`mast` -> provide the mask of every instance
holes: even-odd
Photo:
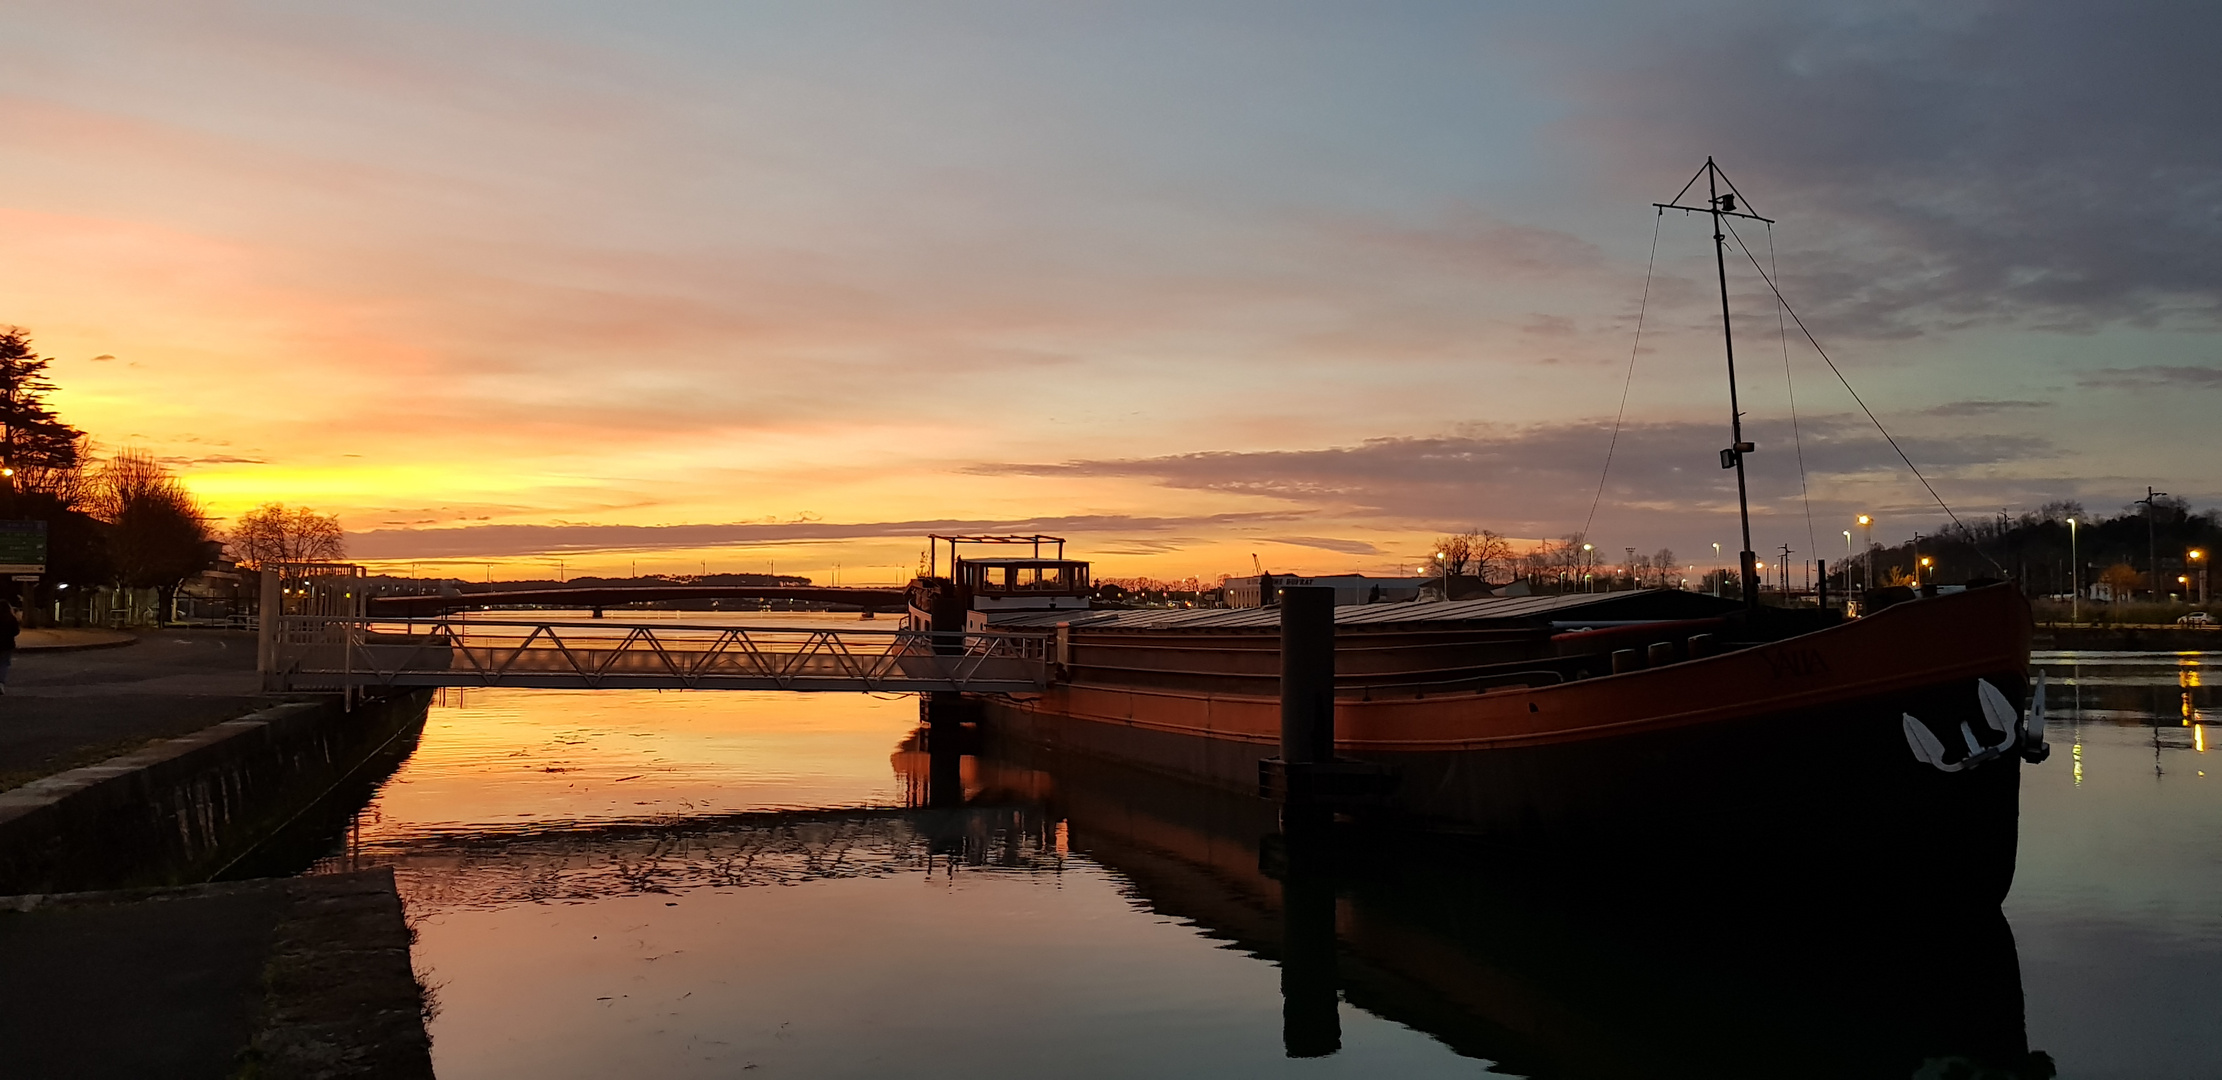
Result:
[[[1700,175],[1708,182],[1708,197],[1706,207],[1680,206],[1680,200],[1699,179],[1695,175],[1673,202],[1654,206],[1711,214],[1712,220],[1731,411],[1731,446],[1720,453],[1722,467],[1735,469],[1741,530],[1740,577],[1745,607],[1758,608],[1759,585],[1751,536],[1744,456],[1755,450],[1755,445],[1744,440],[1741,431],[1741,415],[1735,371],[1732,326],[1725,273],[1725,239],[1724,217],[1742,217],[1772,224],[1771,220],[1738,209],[1736,190],[1709,155]],[[1724,182],[1730,190],[1724,194],[1719,189]]]
[[[1710,155],[1706,164],[1709,193],[1708,204],[1712,215],[1726,360],[1731,408],[1732,456],[1736,474],[1742,542],[1740,574],[1745,605],[1749,608],[1758,607],[1758,586],[1749,520],[1747,485],[1744,455],[1750,451],[1741,434],[1741,416],[1735,372],[1732,329],[1725,275],[1725,235],[1722,223],[1722,197],[1718,191],[1718,169]],[[1727,207],[1734,207],[1732,194]]]

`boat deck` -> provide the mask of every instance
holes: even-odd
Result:
[[[1536,623],[1576,617],[1604,620],[1667,620],[1718,616],[1741,609],[1739,602],[1686,591],[1650,589],[1616,593],[1482,598],[1444,602],[1410,602],[1341,606],[1334,609],[1337,626],[1380,627],[1420,625],[1440,629],[1447,624]],[[1278,607],[1235,609],[1150,609],[1012,612],[991,614],[989,622],[994,629],[1053,629],[1060,625],[1087,631],[1278,630],[1280,615]]]

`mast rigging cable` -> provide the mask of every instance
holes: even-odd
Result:
[[[1732,223],[1727,223],[1728,231],[1773,293],[1781,307],[1798,326],[1816,351],[1861,409],[1939,506],[1962,532],[1972,539],[1973,534],[1950,508],[1858,394],[1781,292],[1773,279],[1737,233]],[[1996,559],[1978,545],[1971,545],[2003,575],[2005,571]]]
[[[1655,229],[1638,318],[1621,400],[1596,494],[1581,534],[1586,537],[1592,525],[1603,493],[1624,417],[1647,310],[1649,289],[1652,279],[1660,230],[1663,224],[1663,208],[1655,216]]]
[[[1818,559],[1818,544],[1811,510],[1809,485],[1802,453],[1802,437],[1795,403],[1794,382],[1790,357],[1787,348],[1786,326],[1783,316],[1783,306],[1778,294],[1778,330],[1785,367],[1786,390],[1793,427],[1793,436],[1801,487],[1801,494],[1809,535],[1809,554]],[[1772,222],[1767,222],[1770,255],[1769,264],[1779,274],[1772,234]]]

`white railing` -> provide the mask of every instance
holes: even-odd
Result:
[[[454,617],[393,619],[322,615],[289,615],[273,621],[267,683],[274,689],[348,689],[379,686],[493,686],[558,688],[754,689],[758,690],[1010,693],[1040,690],[1048,683],[1049,637],[1045,634],[975,634],[896,630],[628,624],[614,621],[517,621]]]

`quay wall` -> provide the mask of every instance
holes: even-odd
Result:
[[[2033,632],[2032,647],[2039,650],[2148,651],[2190,651],[2213,652],[2222,651],[2222,629],[2203,629],[2173,626],[2121,625],[2099,626],[2048,625],[2040,623]]]
[[[326,700],[280,704],[93,765],[68,771],[0,793],[0,895],[83,891],[194,883],[209,880],[310,808],[349,776],[380,758],[407,752],[423,722],[432,691],[416,690],[358,702],[349,710],[336,695]]]

